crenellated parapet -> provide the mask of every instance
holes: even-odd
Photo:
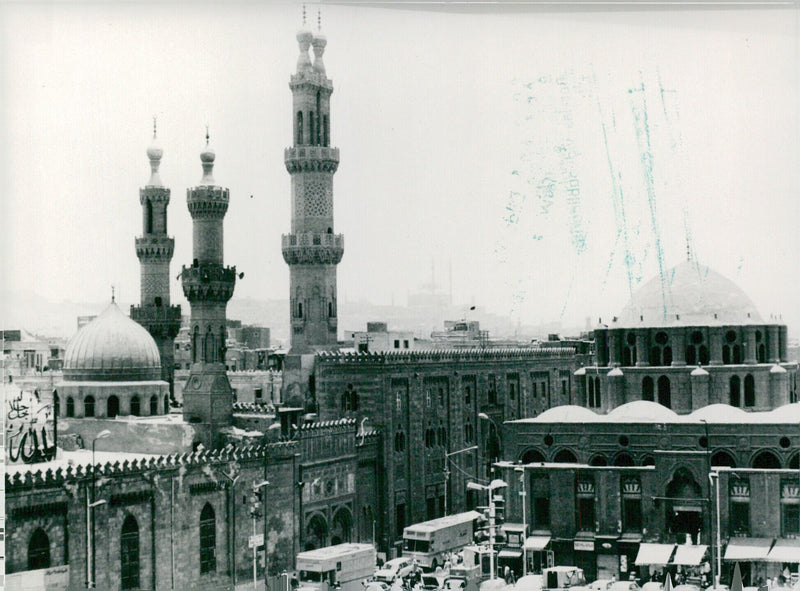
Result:
[[[140,196],[140,204],[145,205],[146,202],[163,204],[165,206],[169,204],[171,192],[170,189],[162,186],[153,186],[149,185],[139,190]]]
[[[183,291],[185,296],[190,302],[202,301],[227,302],[232,296],[235,287],[236,267],[226,267],[213,263],[201,263],[190,267],[183,266],[181,274]]]
[[[505,360],[536,359],[561,359],[574,357],[577,353],[574,347],[549,347],[545,348],[500,348],[462,349],[440,349],[405,351],[368,352],[356,351],[350,352],[328,351],[317,352],[315,358],[317,362],[335,364],[406,364],[410,362],[438,361],[461,361],[466,362],[491,359],[500,361]]]
[[[217,450],[206,449],[195,452],[112,462],[107,462],[102,464],[70,466],[64,468],[18,472],[11,474],[6,473],[5,483],[7,491],[45,487],[61,486],[92,478],[111,478],[128,475],[139,475],[148,471],[201,468],[209,465],[262,460],[266,457],[272,459],[285,459],[293,457],[298,449],[298,443],[294,441],[281,441],[272,443],[262,443],[237,447],[230,446]]]
[[[285,262],[290,265],[336,265],[342,260],[344,248],[344,237],[340,234],[316,233],[312,232],[282,235],[282,252]]]
[[[338,168],[339,162],[339,149],[325,146],[299,146],[286,148],[284,152],[284,157],[286,168],[289,173],[304,172],[316,172],[320,171],[325,172],[335,173]]]
[[[229,203],[229,189],[211,185],[202,185],[187,190],[187,203],[189,211],[193,219],[222,218],[226,214]]]
[[[174,253],[174,239],[167,236],[146,235],[135,239],[136,249],[136,254],[140,261],[155,262],[170,262]]]
[[[292,91],[307,91],[312,90],[316,91],[319,88],[321,92],[326,92],[329,97],[333,90],[332,80],[323,73],[311,70],[303,70],[290,76],[290,81],[289,85]]]

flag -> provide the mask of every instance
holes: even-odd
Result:
[[[732,580],[730,587],[730,591],[743,591],[743,587],[741,575],[739,566],[737,561],[735,565],[734,572]]]

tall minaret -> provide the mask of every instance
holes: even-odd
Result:
[[[174,239],[167,235],[167,209],[170,199],[170,189],[163,186],[159,173],[159,168],[163,151],[158,144],[156,136],[156,123],[154,119],[153,140],[147,151],[151,169],[151,176],[146,186],[138,191],[143,212],[143,234],[135,242],[137,255],[140,261],[141,276],[140,285],[140,306],[131,306],[130,317],[148,330],[158,345],[161,357],[161,378],[169,383],[171,396],[173,392],[174,339],[180,329],[181,319],[181,307],[170,305],[169,269],[174,249]],[[163,409],[164,414],[170,409]]]
[[[235,267],[223,267],[223,220],[229,205],[229,189],[217,186],[212,176],[215,154],[208,144],[209,137],[207,132],[205,150],[200,154],[204,175],[199,185],[187,191],[188,208],[193,220],[193,261],[191,266],[182,268],[182,288],[191,308],[190,333],[192,360],[189,377],[183,391],[183,415],[188,422],[205,424],[212,428],[229,425],[232,418],[232,390],[227,377],[225,362],[226,340],[226,306],[233,293],[236,276]]]
[[[304,29],[297,34],[300,50],[296,73],[290,77],[290,85],[293,95],[293,114],[294,146],[285,150],[285,164],[292,181],[292,209],[291,234],[281,236],[283,258],[290,267],[291,353],[306,353],[335,346],[337,342],[337,289],[336,266],[342,258],[344,247],[342,235],[333,234],[333,176],[339,164],[339,149],[330,147],[330,97],[333,90],[332,81],[326,76],[323,58],[326,41],[324,36]],[[313,66],[309,57],[310,45],[315,53]]]

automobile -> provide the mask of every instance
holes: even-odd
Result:
[[[640,591],[641,589],[639,585],[634,581],[618,581],[612,583],[607,587],[607,591]]]
[[[673,591],[702,591],[698,585],[692,584],[680,584],[673,587]],[[758,588],[753,588],[752,591],[758,591]]]
[[[364,591],[390,591],[389,585],[383,582],[379,581],[371,580],[373,581],[368,581],[364,583]]]
[[[541,591],[542,587],[542,575],[532,574],[520,578],[516,581],[515,588],[518,591]]]
[[[439,591],[442,587],[443,579],[432,574],[423,574],[421,578],[421,586],[424,591]]]
[[[663,591],[664,587],[664,584],[656,581],[649,581],[642,586],[641,591]]]
[[[607,591],[612,583],[615,582],[611,579],[599,579],[587,585],[591,591]]]
[[[414,568],[413,560],[408,557],[399,557],[385,562],[381,568],[375,572],[374,580],[388,583],[392,583],[397,579],[404,579]]]
[[[730,587],[724,584],[720,584],[716,586],[716,591],[726,591],[730,591]],[[715,589],[713,585],[714,584],[707,586],[705,591],[715,591]]]

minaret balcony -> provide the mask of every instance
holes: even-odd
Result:
[[[305,232],[286,235],[282,235],[282,251],[285,262],[290,265],[314,264],[319,265],[335,265],[341,261],[344,249],[344,236],[340,234]]]
[[[217,186],[208,185],[195,187],[187,190],[187,203],[190,214],[194,217],[223,217],[227,210],[229,203],[229,189],[224,188]]]
[[[130,317],[138,323],[143,326],[154,336],[175,338],[179,331],[181,324],[181,308],[179,305],[163,306],[158,306],[154,304],[149,304],[144,306],[131,306],[130,311]]]
[[[145,259],[148,261],[164,261],[168,262],[172,259],[174,251],[174,239],[166,236],[148,235],[135,238],[137,257],[141,260]]]
[[[339,149],[325,146],[302,145],[284,149],[284,155],[285,165],[289,173],[308,171],[336,172],[339,162]]]
[[[169,204],[170,198],[170,189],[160,186],[147,186],[140,189],[140,203],[143,204],[147,200],[153,203],[160,203]]]
[[[181,277],[184,295],[190,302],[197,301],[204,301],[227,302],[232,296],[234,289],[236,277],[236,267],[226,267],[213,263],[201,263],[196,266],[182,267]]]

